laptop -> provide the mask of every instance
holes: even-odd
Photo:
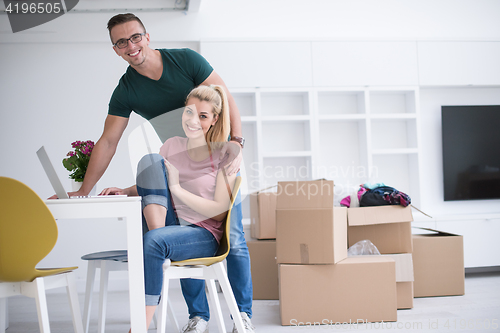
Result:
[[[59,199],[67,199],[69,198],[67,193],[63,186],[61,181],[56,172],[52,164],[46,151],[43,145],[36,153],[49,180],[56,194]],[[128,197],[125,195],[97,195],[93,196],[73,196],[69,199],[80,198],[107,198]]]

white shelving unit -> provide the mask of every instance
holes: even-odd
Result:
[[[383,182],[410,195],[417,206],[420,194],[420,163],[418,87],[375,87],[322,88],[312,87],[295,89],[262,88],[230,89],[240,110],[244,135],[248,143],[243,152],[249,193],[270,186],[282,180],[304,180],[320,178],[334,179],[336,186],[335,192],[337,201],[356,190],[363,182]]]

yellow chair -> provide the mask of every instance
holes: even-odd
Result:
[[[54,218],[42,199],[32,190],[21,182],[10,178],[0,177],[0,299],[18,295],[22,295],[35,298],[38,312],[40,332],[50,333],[50,328],[46,300],[45,290],[61,287],[66,287],[72,316],[75,333],[83,333],[83,328],[75,282],[72,270],[78,267],[70,267],[50,269],[36,269],[36,264],[49,254],[56,242],[58,235],[58,229]],[[0,332],[5,332],[5,326],[1,325]]]
[[[202,279],[206,280],[206,284],[212,307],[216,310],[218,328],[221,333],[227,332],[225,327],[215,284],[215,280],[218,280],[227,304],[236,326],[239,332],[245,332],[241,316],[230,285],[223,263],[229,252],[230,248],[230,220],[232,208],[240,187],[242,181],[242,177],[237,177],[233,188],[230,206],[227,215],[225,223],[224,232],[217,252],[214,257],[197,258],[180,261],[175,261],[165,260],[163,267],[164,272],[163,277],[163,283],[161,301],[158,309],[157,328],[157,333],[165,333],[165,325],[167,308],[164,304],[168,303],[168,288],[170,279],[178,279],[187,278]]]

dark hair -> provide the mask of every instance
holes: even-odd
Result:
[[[108,29],[111,41],[114,42],[111,38],[111,29],[117,25],[132,21],[137,21],[142,27],[145,33],[147,31],[146,30],[142,22],[138,17],[131,13],[127,13],[125,14],[118,14],[114,16],[108,21],[107,28]]]

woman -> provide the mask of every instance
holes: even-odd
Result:
[[[107,188],[100,194],[142,195],[143,215],[149,231],[144,235],[144,257],[147,325],[151,322],[156,307],[159,303],[163,278],[162,264],[166,258],[177,261],[193,258],[214,256],[223,232],[223,224],[230,202],[230,191],[233,187],[236,175],[226,176],[220,168],[220,150],[230,134],[229,115],[227,98],[221,86],[199,86],[188,94],[182,118],[182,126],[187,138],[175,137],[167,140],[161,148],[159,154],[146,155],[138,164],[137,184],[125,189]],[[192,317],[183,331],[189,331],[190,326],[208,326],[208,315],[190,312]],[[202,300],[193,300],[185,295],[186,300],[206,302],[206,298]]]

